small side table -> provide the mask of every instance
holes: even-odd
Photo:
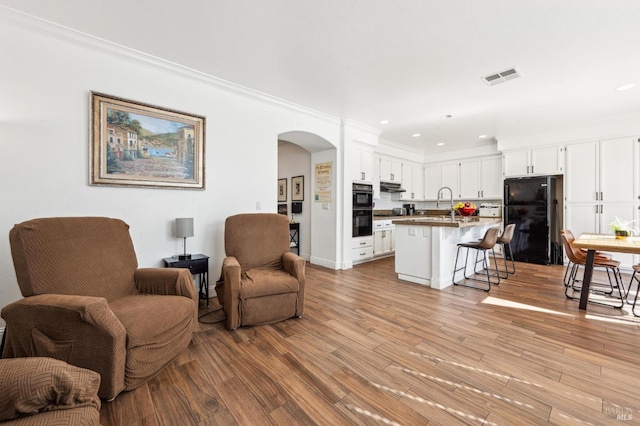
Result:
[[[182,260],[175,256],[163,259],[165,267],[174,268],[188,268],[193,275],[199,275],[199,300],[205,299],[207,307],[209,306],[208,265],[209,256],[201,254],[193,254],[191,259]]]
[[[289,224],[290,234],[290,249],[296,249],[298,255],[300,255],[300,230],[299,223],[291,223]]]

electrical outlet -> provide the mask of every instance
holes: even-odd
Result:
[[[259,211],[260,211],[262,207],[261,206],[261,202],[257,201],[256,204],[256,210]]]

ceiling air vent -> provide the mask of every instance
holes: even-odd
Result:
[[[516,68],[512,68],[501,72],[483,77],[483,79],[487,84],[491,86],[506,82],[506,81],[514,79],[522,76]]]

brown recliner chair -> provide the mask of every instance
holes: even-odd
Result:
[[[4,307],[1,314],[6,323],[6,339],[3,357],[53,357],[73,365],[98,372],[101,377],[99,397],[112,400],[120,391],[137,388],[154,376],[188,346],[197,327],[198,296],[189,269],[161,268],[138,269],[136,256],[126,223],[117,219],[94,217],[34,219],[14,226],[10,233],[11,250],[18,282],[24,298]]]
[[[226,255],[222,267],[222,282],[216,288],[219,300],[227,316],[227,328],[232,330],[242,326],[268,324],[294,317],[302,317],[304,309],[305,263],[304,259],[290,251],[289,223],[287,217],[279,214],[261,213],[256,214],[240,214],[227,218],[225,224],[225,249]]]
[[[0,426],[55,425],[99,425],[101,402],[97,394],[100,383],[100,375],[93,371],[73,366],[57,359],[42,357],[0,359]]]

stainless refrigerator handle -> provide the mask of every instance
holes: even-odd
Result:
[[[600,205],[600,212],[602,215],[603,211],[603,205]]]
[[[595,199],[598,200],[599,200],[599,194],[596,190],[595,195]]]
[[[600,192],[600,199],[602,202],[603,198],[603,192]]]
[[[597,204],[596,206],[595,213],[597,214],[599,212],[599,208]]]

